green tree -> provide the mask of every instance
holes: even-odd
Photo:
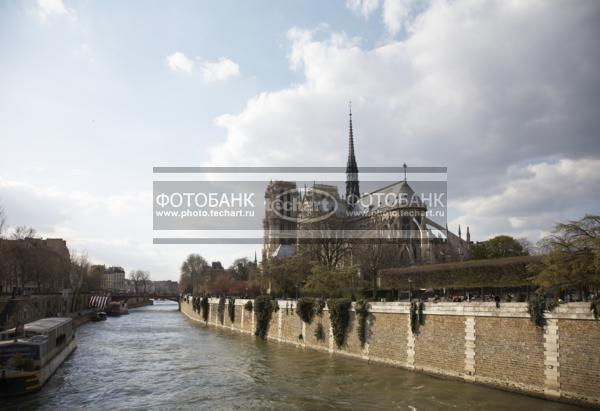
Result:
[[[305,289],[316,292],[324,297],[335,297],[348,296],[356,292],[363,284],[358,275],[358,271],[355,267],[351,267],[340,269],[330,269],[325,266],[316,265],[311,269],[311,273],[306,282]]]
[[[585,290],[589,287],[600,288],[600,215],[587,215],[581,219],[564,224],[560,223],[556,225],[551,235],[540,241],[540,248],[544,254],[541,264],[531,267],[532,271],[539,272],[534,281],[540,286],[547,289],[555,288],[562,289],[575,287],[579,289],[581,299]]]
[[[525,249],[520,241],[510,236],[504,235],[500,235],[491,239],[476,244],[472,246],[471,254],[474,259],[485,259],[520,256],[528,255],[528,251]]]
[[[272,291],[279,293],[285,296],[295,296],[298,290],[304,283],[310,272],[311,266],[309,260],[305,255],[301,254],[289,257],[276,257],[268,259],[263,266],[263,273],[270,283],[270,287]]]

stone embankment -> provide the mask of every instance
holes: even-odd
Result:
[[[14,327],[19,323],[26,323],[47,317],[56,316],[69,316],[74,318],[85,317],[89,314],[89,305],[90,295],[86,294],[74,295],[56,294],[49,294],[25,296],[21,296],[14,298],[7,296],[0,297],[0,329],[9,329]]]
[[[417,333],[412,333],[410,319],[410,304],[402,302],[371,303],[366,328],[367,341],[362,347],[356,329],[355,312],[351,311],[344,345],[340,349],[335,345],[327,308],[308,325],[295,314],[295,302],[279,300],[279,311],[274,313],[268,328],[267,340],[292,344],[297,346],[438,375],[560,401],[569,402],[590,406],[600,406],[600,321],[594,319],[587,303],[571,303],[562,305],[546,315],[547,325],[542,328],[532,323],[525,303],[504,303],[497,309],[494,303],[426,303],[423,311],[425,320]],[[253,335],[255,328],[255,316],[243,308],[247,300],[235,300],[235,319],[231,323],[226,305],[222,325],[217,312],[218,299],[210,299],[209,319],[207,325]],[[181,302],[181,312],[193,320],[205,325],[200,314],[193,311],[191,299]],[[314,335],[319,324],[327,331],[320,341]]]
[[[13,298],[9,296],[4,296],[0,298],[0,330],[13,328],[19,323],[28,323],[46,317],[61,316],[72,317],[76,327],[90,320],[93,315],[94,310],[90,308],[90,304],[91,294],[67,295],[58,294],[38,294]],[[127,303],[128,309],[152,305],[153,301],[146,297],[129,297]]]

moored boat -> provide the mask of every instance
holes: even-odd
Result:
[[[107,318],[107,313],[102,311],[98,312],[95,312],[93,318],[92,316],[92,321],[98,322],[99,321],[105,321]]]
[[[72,318],[51,317],[38,320],[10,330],[0,333],[0,397],[26,394],[39,390],[76,347],[76,342]]]
[[[118,316],[128,314],[128,306],[126,301],[113,301],[108,304],[108,305],[106,309],[106,314],[109,316]]]

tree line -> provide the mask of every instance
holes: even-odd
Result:
[[[230,295],[250,297],[267,293],[282,297],[297,297],[301,295],[309,295],[327,298],[334,297],[374,297],[377,287],[378,271],[398,265],[398,246],[378,238],[362,243],[350,244],[344,239],[330,236],[331,232],[318,241],[300,241],[293,256],[268,258],[259,265],[250,263],[247,259],[237,259],[228,270],[212,268],[203,257],[192,253],[181,265],[180,292],[223,296]],[[532,285],[542,292],[556,293],[577,290],[581,300],[597,293],[600,287],[600,215],[586,215],[581,219],[557,224],[551,233],[534,245],[527,240],[502,235],[471,245],[471,258],[483,260],[540,254],[540,261],[527,266],[532,275]]]

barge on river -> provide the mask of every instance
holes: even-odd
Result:
[[[40,389],[73,351],[76,347],[76,342],[72,318],[52,317],[38,320],[10,330],[0,333],[0,397],[13,396],[31,393]]]

